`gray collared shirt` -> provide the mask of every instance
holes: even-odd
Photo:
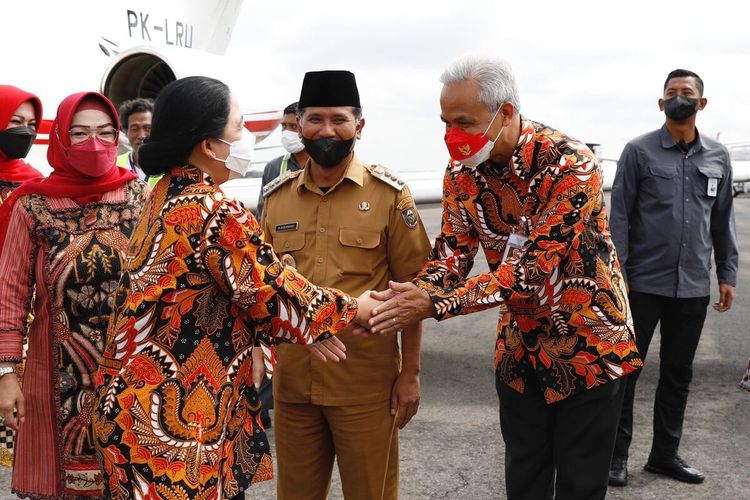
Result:
[[[636,138],[627,144],[620,157],[612,190],[610,225],[613,241],[630,290],[677,298],[710,296],[710,260],[713,247],[718,282],[736,285],[738,255],[733,206],[732,171],[728,151],[719,143],[701,135],[685,154],[675,142],[665,125],[660,129]]]

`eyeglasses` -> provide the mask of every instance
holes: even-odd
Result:
[[[75,127],[68,130],[71,144],[77,144],[85,141],[94,136],[107,143],[114,143],[118,135],[117,130],[111,127],[105,127],[93,129],[86,127]]]

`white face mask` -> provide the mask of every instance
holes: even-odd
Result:
[[[301,140],[299,136],[298,132],[290,130],[286,130],[282,132],[281,143],[284,149],[288,152],[294,154],[300,152],[304,150],[304,145]]]
[[[490,157],[491,152],[504,130],[506,126],[502,126],[494,140],[488,140],[476,154],[461,161],[463,164],[470,168],[474,168],[487,161]],[[480,135],[485,137],[497,116],[500,110],[499,106],[484,133]],[[505,103],[501,103],[501,106]]]
[[[218,158],[219,161],[223,161],[228,169],[240,174],[243,178],[249,170],[254,156],[255,136],[245,128],[243,126],[242,136],[240,140],[230,143],[222,139],[218,139],[231,147],[227,158],[223,160]]]

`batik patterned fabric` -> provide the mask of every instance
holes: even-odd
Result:
[[[127,268],[118,287],[114,314],[97,380],[97,414],[93,427],[106,481],[106,494],[113,498],[205,499],[237,496],[252,483],[272,478],[272,465],[265,433],[260,422],[259,405],[252,378],[252,349],[276,336],[290,342],[307,343],[330,337],[351,322],[356,314],[356,301],[337,291],[316,287],[279,261],[269,245],[264,244],[256,219],[235,201],[229,199],[196,168],[177,168],[157,183],[129,247]]]
[[[5,202],[5,201],[10,195],[14,189],[20,185],[20,183],[13,182],[0,179],[0,205]]]
[[[750,391],[750,360],[749,358],[747,369],[740,382],[740,387],[746,390]]]
[[[454,162],[448,166],[444,179],[442,232],[436,240],[430,260],[415,283],[430,294],[439,320],[497,306],[500,310],[495,361],[499,377],[512,388],[523,394],[528,377],[537,377],[547,402],[552,403],[622,376],[643,365],[637,354],[625,286],[609,232],[602,189],[602,175],[598,162],[586,146],[542,124],[522,119],[520,137],[509,166],[500,166],[487,162],[473,169]],[[491,271],[467,279],[480,244],[483,248]],[[528,237],[528,241],[502,261],[509,237],[513,233]]]
[[[21,197],[15,205],[0,264],[3,270],[0,280],[0,302],[3,306],[0,315],[0,361],[20,361],[29,309],[33,299],[34,320],[29,329],[27,361],[23,381],[26,417],[17,435],[12,487],[19,496],[37,498],[100,497],[103,491],[102,476],[90,433],[94,390],[93,377],[102,351],[115,291],[123,265],[128,240],[145,199],[145,183],[133,181],[112,192],[105,193],[100,201],[79,205],[71,200],[34,194]]]

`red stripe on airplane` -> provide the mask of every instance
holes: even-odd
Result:
[[[277,127],[281,120],[281,118],[276,119],[260,120],[245,120],[245,126],[249,131],[254,132],[271,131]]]

